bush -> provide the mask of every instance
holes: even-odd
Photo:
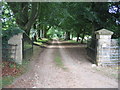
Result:
[[[24,31],[18,27],[10,27],[9,29],[5,30],[2,31],[2,35],[3,41],[3,43],[5,39],[6,40],[8,41],[11,37],[20,33],[23,33]]]

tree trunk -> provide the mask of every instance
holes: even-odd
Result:
[[[40,32],[40,30],[38,30],[38,39],[41,39]]]
[[[47,34],[48,30],[52,27],[50,25],[47,29],[45,26],[44,33],[44,37],[47,38],[48,38]]]
[[[39,8],[40,10],[40,3],[35,2],[31,4],[31,11],[29,16],[28,12],[29,8],[27,7],[29,7],[29,3],[25,3],[17,2],[15,3],[8,3],[8,4],[13,12],[16,18],[16,22],[20,28],[21,28],[25,31],[28,36],[30,35],[30,30],[32,25],[33,25],[37,18],[40,12]],[[17,7],[19,6],[19,8],[18,9],[14,9]],[[19,15],[21,16],[18,16]]]
[[[85,28],[82,35],[81,45],[82,43],[83,45],[83,42],[85,34]]]
[[[81,35],[77,34],[77,43],[79,40],[79,36]]]
[[[42,38],[44,38],[44,30],[42,28]]]
[[[71,39],[73,39],[73,32],[71,35]]]
[[[47,38],[47,33],[45,29],[44,32],[44,38]]]
[[[37,33],[35,33],[34,37],[34,41],[37,41]],[[33,26],[34,29],[36,29],[36,22]]]
[[[70,32],[67,31],[66,34],[66,40],[70,40]]]
[[[41,25],[41,24],[39,24],[37,29],[38,35],[38,39],[41,39],[41,34],[40,36],[41,32],[40,33],[41,29],[40,31],[41,27],[40,29]]]
[[[34,37],[34,41],[37,41],[37,35],[35,33]]]

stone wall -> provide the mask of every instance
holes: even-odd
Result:
[[[111,46],[118,46],[118,39],[111,39]]]
[[[15,62],[19,64],[22,64],[22,42],[23,34],[21,33],[17,34],[19,35],[14,35],[13,37],[9,39],[8,44],[10,44],[17,45],[16,49],[16,53]]]
[[[120,46],[118,44],[118,39],[111,39],[111,48],[110,46],[111,51],[110,58],[111,62],[115,64],[115,63],[119,63],[120,62],[119,58],[120,60],[120,52],[119,54]]]
[[[115,65],[119,63],[120,62],[119,57],[119,49],[120,47],[118,45],[118,40],[116,39],[111,39],[111,37],[113,34],[114,33],[110,31],[105,29],[103,29],[95,32],[96,34],[96,39],[98,40],[97,45],[97,56],[96,60],[99,66],[100,65]]]

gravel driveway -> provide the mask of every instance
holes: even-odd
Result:
[[[87,57],[84,45],[59,45],[59,44],[63,42],[57,41],[53,41],[53,45],[49,45],[48,48],[44,49],[45,50],[41,53],[38,52],[36,57],[33,58],[29,67],[30,67],[29,71],[17,79],[16,79],[12,85],[8,86],[10,88],[118,88],[118,84],[116,79],[109,77],[98,71],[93,68],[91,63],[87,60]],[[56,64],[54,60],[56,56],[57,54],[60,58],[65,68],[65,69],[58,66]],[[58,45],[54,45],[54,43],[57,43]]]

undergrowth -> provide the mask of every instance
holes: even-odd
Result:
[[[10,64],[9,66],[11,66],[8,68],[15,68],[19,70],[21,72],[19,72],[15,75],[11,75],[3,76],[1,80],[0,78],[0,82],[2,82],[2,86],[3,88],[13,83],[16,78],[20,76],[27,71],[28,67],[27,69],[29,62],[28,60],[23,60],[23,61],[22,65],[16,64],[16,67],[14,67],[14,64]],[[4,67],[5,67],[5,65],[1,66]]]

